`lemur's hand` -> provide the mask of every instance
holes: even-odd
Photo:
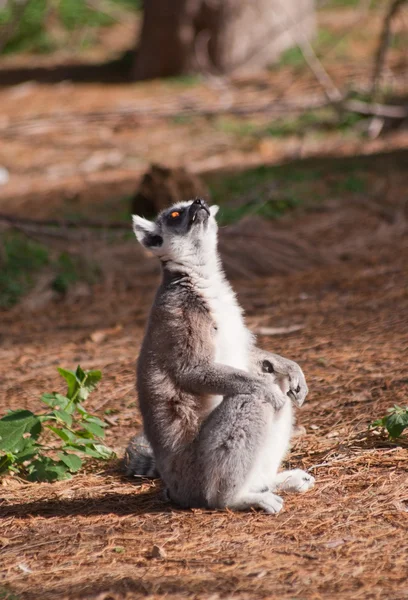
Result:
[[[249,388],[249,393],[253,396],[261,399],[267,403],[271,404],[275,410],[279,410],[289,399],[288,397],[274,381],[274,377],[272,377],[268,374],[264,372],[260,372],[253,376]]]
[[[271,378],[268,371],[266,374],[261,376],[264,382],[263,392],[263,396],[266,402],[272,405],[272,406],[277,412],[283,407],[286,402],[290,402],[286,390],[281,387],[275,378]]]
[[[256,348],[256,357],[257,371],[274,374],[275,380],[281,387],[285,394],[299,407],[302,405],[308,393],[308,387],[302,370],[298,364],[290,360],[275,354],[270,353]]]

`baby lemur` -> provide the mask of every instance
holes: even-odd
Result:
[[[245,326],[242,311],[222,269],[217,248],[217,206],[208,207],[201,198],[177,204],[159,214],[155,221],[151,222],[139,216],[133,216],[134,231],[140,243],[161,260],[163,277],[152,307],[137,366],[137,388],[146,439],[142,438],[129,444],[126,461],[128,473],[153,474],[154,461],[172,501],[183,507],[229,508],[239,510],[255,507],[274,514],[281,510],[284,501],[274,492],[280,490],[305,491],[314,485],[314,478],[300,469],[278,473],[278,468],[288,448],[292,427],[292,401],[300,407],[308,392],[303,372],[296,363],[256,348],[253,336]]]

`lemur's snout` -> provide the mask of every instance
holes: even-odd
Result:
[[[208,219],[210,215],[210,211],[208,206],[204,200],[200,198],[196,198],[190,206],[189,211],[189,217],[190,223],[194,223],[196,221],[202,222]]]

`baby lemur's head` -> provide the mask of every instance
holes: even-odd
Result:
[[[133,228],[138,240],[144,247],[157,256],[164,262],[171,262],[186,266],[202,266],[216,256],[218,227],[215,218],[219,206],[214,205],[209,207],[203,199],[197,199],[178,203],[160,213],[154,221],[150,221],[140,216],[133,216]]]

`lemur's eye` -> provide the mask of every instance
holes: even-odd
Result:
[[[266,373],[274,373],[274,368],[272,364],[267,360],[264,360],[262,364],[262,371]]]
[[[180,216],[180,212],[176,211],[172,212],[170,216],[173,218],[176,218]]]

